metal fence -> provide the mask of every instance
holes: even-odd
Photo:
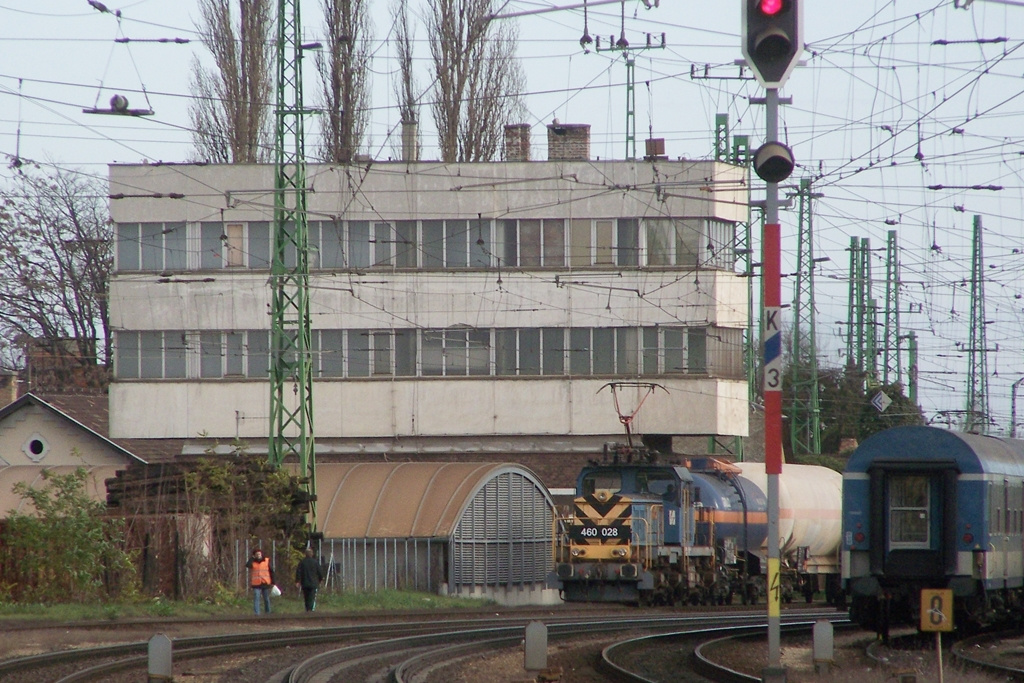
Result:
[[[313,543],[314,555],[319,557],[326,574],[321,590],[332,592],[374,592],[387,589],[420,591],[437,593],[448,579],[446,569],[447,542],[443,539],[419,538],[385,538],[377,539],[362,538],[358,539],[326,539]],[[275,541],[262,543],[248,540],[236,544],[234,563],[237,589],[248,589],[246,562],[255,548],[262,548],[275,569],[275,578],[279,585],[293,583],[294,564],[285,560],[288,545]]]

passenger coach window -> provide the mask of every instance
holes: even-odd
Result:
[[[925,548],[929,546],[929,510],[930,490],[929,479],[925,476],[905,475],[903,476],[890,476],[889,481],[889,544],[891,548]]]

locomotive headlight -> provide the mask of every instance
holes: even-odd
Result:
[[[573,548],[571,551],[571,555],[574,557],[580,557],[585,555],[585,550],[581,548]]]
[[[621,558],[626,556],[628,550],[621,548],[612,550],[612,556]]]

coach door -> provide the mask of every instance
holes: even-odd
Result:
[[[889,576],[927,577],[944,574],[949,560],[949,543],[946,537],[954,519],[955,499],[955,474],[951,479],[950,470],[887,468],[872,471],[873,524],[877,527],[873,537],[885,539],[884,548],[873,547],[872,565],[881,560],[879,569]]]

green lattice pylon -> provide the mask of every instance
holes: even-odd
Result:
[[[299,0],[278,0],[276,55],[275,164],[273,247],[271,270],[272,299],[271,303],[270,412],[269,461],[277,467],[292,458],[297,460],[302,483],[309,498],[309,524],[316,530],[316,495],[308,252],[308,223],[306,197],[306,171],[304,147],[304,115],[301,72],[302,49]]]

